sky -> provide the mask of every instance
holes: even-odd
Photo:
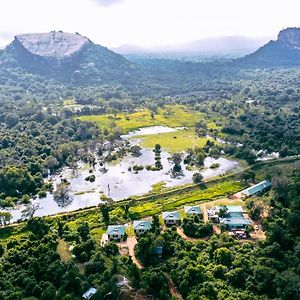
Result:
[[[280,30],[287,27],[300,27],[300,20],[299,16],[300,6],[300,0],[153,0],[0,0],[0,46],[4,46],[10,42],[16,34],[39,32],[48,32],[54,30],[62,30],[66,32],[77,32],[86,36],[96,43],[109,47],[116,47],[126,44],[131,44],[143,47],[178,44],[188,41],[210,37],[229,36],[270,37],[275,38]]]

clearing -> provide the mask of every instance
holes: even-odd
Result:
[[[204,116],[202,113],[196,112],[190,110],[184,106],[180,105],[176,105],[172,106],[167,106],[163,109],[159,109],[157,114],[152,119],[151,115],[151,111],[147,109],[143,109],[133,113],[129,114],[120,113],[114,116],[112,115],[92,115],[82,116],[78,118],[83,121],[95,122],[99,128],[110,128],[115,125],[122,129],[123,133],[127,133],[143,127],[157,126],[158,125],[172,127],[193,127],[198,120],[203,120]],[[211,124],[212,126],[215,124]]]
[[[67,263],[72,260],[72,256],[70,252],[68,243],[64,240],[63,239],[59,239],[58,241],[57,250],[58,255],[59,255],[62,262]]]
[[[146,135],[136,136],[137,139],[141,139],[140,145],[144,148],[149,148],[153,149],[156,144],[160,144],[163,149],[171,153],[179,152],[185,150],[189,148],[200,147],[204,147],[208,139],[213,141],[213,139],[209,139],[205,137],[198,137],[196,134],[194,129],[184,129],[173,132],[162,133],[150,135]]]

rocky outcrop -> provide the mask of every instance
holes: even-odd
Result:
[[[119,82],[135,79],[137,75],[136,67],[122,56],[100,45],[95,44],[87,38],[77,33],[66,33],[61,31],[57,32],[54,31],[49,33],[25,34],[17,35],[12,43],[3,50],[3,54],[0,58],[0,68],[6,69],[23,70],[30,73],[45,76],[59,80],[75,82],[87,84],[90,83],[102,83],[114,81]]]
[[[27,51],[34,55],[37,55],[41,57],[49,57],[61,59],[71,56],[79,52],[87,45],[91,43],[89,39],[79,34],[65,33],[60,31],[58,32],[53,31],[48,33],[28,34],[17,35],[14,42],[18,43],[24,47]]]
[[[300,49],[300,28],[288,28],[279,32],[277,41],[282,43],[288,47],[294,48],[296,49]]]
[[[288,28],[281,31],[280,32],[276,41],[271,41],[253,53],[242,58],[235,61],[240,65],[250,67],[287,67],[300,66],[300,28]]]

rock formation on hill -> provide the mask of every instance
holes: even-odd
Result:
[[[300,28],[288,28],[279,32],[278,37],[276,41],[271,41],[253,53],[242,58],[237,61],[250,67],[285,67],[300,66]]]
[[[0,69],[16,70],[23,70],[28,73],[37,74],[60,80],[75,81],[82,83],[89,83],[119,81],[125,81],[136,76],[137,72],[136,67],[130,62],[122,56],[102,46],[95,44],[87,38],[77,33],[66,33],[61,31],[57,32],[53,31],[48,33],[38,33],[17,35],[11,44],[5,48],[0,56]]]

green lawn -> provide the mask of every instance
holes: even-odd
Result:
[[[201,138],[196,135],[194,129],[188,129],[186,130],[179,130],[175,132],[162,133],[158,134],[148,135],[137,136],[136,138],[142,138],[140,145],[144,148],[154,148],[155,144],[160,144],[163,149],[171,153],[179,152],[189,148],[200,147],[204,147],[208,139],[204,137]]]
[[[117,115],[116,117],[111,115],[92,115],[82,116],[78,118],[83,121],[95,122],[99,128],[109,128],[113,126],[112,124],[114,124],[122,129],[123,132],[126,133],[144,127],[156,126],[159,125],[173,127],[193,127],[196,122],[202,119],[202,121],[204,116],[202,113],[196,112],[190,110],[184,106],[178,105],[172,106],[167,106],[163,109],[159,109],[158,114],[157,113],[153,119],[151,116],[151,112],[147,109],[143,109],[138,111],[131,114],[127,114],[122,113]]]

